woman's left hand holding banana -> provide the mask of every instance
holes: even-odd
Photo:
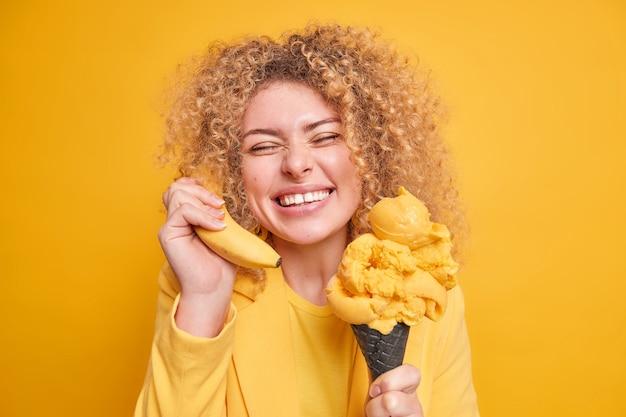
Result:
[[[194,231],[196,226],[209,230],[220,230],[224,228],[223,200],[203,187],[199,181],[191,178],[181,178],[172,184],[162,197],[168,212],[166,221],[159,231],[159,239],[165,255],[181,286],[181,295],[175,319],[178,327],[182,330],[197,336],[208,337],[215,337],[222,328],[228,313],[237,266],[225,260],[207,247],[198,237]]]

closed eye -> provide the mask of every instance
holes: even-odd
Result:
[[[274,153],[281,149],[283,145],[273,142],[261,142],[250,147],[246,152],[253,155],[266,155]]]
[[[341,136],[340,134],[324,134],[314,138],[311,142],[312,144],[316,146],[324,146],[333,144],[342,137]]]

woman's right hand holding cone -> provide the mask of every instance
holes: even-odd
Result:
[[[423,417],[421,405],[417,397],[416,389],[419,385],[421,376],[419,370],[411,365],[405,364],[380,375],[370,386],[369,398],[366,404],[365,413],[367,417]]]

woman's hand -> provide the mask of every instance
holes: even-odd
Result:
[[[416,390],[420,382],[420,371],[414,366],[406,364],[380,375],[371,385],[369,394],[370,398],[366,404],[365,411],[367,417],[423,417],[422,409],[416,394]]]
[[[181,178],[172,184],[163,196],[163,202],[168,212],[166,221],[159,231],[159,239],[165,255],[181,286],[181,296],[176,316],[176,322],[179,328],[197,336],[212,337],[219,333],[225,321],[228,311],[237,267],[223,259],[208,248],[197,236],[194,231],[194,225],[210,230],[221,230],[226,226],[222,221],[224,214],[221,208],[224,202],[212,192],[205,189],[198,180],[190,178]]]

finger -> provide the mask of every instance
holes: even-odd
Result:
[[[377,378],[372,384],[370,388],[370,396],[375,397],[383,393],[391,391],[400,391],[408,394],[415,393],[420,382],[421,376],[419,369],[412,365],[408,364],[405,364],[392,370],[384,373]]]
[[[199,207],[206,205],[219,210],[224,205],[224,201],[212,192],[194,183],[186,183],[179,180],[170,186],[162,196],[163,202],[168,211],[174,210],[184,204],[189,203]]]
[[[201,226],[203,221],[209,221],[218,224],[225,218],[225,213],[223,207],[217,208],[204,204],[195,198],[182,193],[181,195],[175,197],[175,200],[171,201],[167,213],[167,218],[177,215],[182,215],[189,220],[191,219],[190,215],[194,214],[201,217],[193,217],[196,221],[190,221],[190,224]],[[213,222],[213,218],[221,221],[217,223]]]
[[[176,182],[169,187],[167,191],[163,195],[163,202],[166,207],[170,207],[172,203],[177,201],[177,197],[182,196],[186,196],[197,199],[200,202],[218,208],[224,204],[224,200],[219,197],[214,193],[196,184],[187,184],[180,182]]]
[[[193,190],[197,190],[200,194],[198,197],[206,203],[208,204],[220,206],[224,204],[224,200],[220,198],[217,194],[219,190],[212,187],[207,187],[206,182],[201,178],[187,177],[183,177],[179,180],[181,184],[186,184],[190,185]],[[202,197],[209,198],[205,201]]]
[[[193,226],[201,227],[210,230],[220,230],[227,226],[223,221],[225,215],[223,211],[209,206],[198,206],[193,203],[182,203],[180,206],[168,214],[168,218],[165,225],[175,228]]]
[[[409,394],[399,391],[390,391],[382,394],[370,400],[366,406],[366,415],[369,417],[423,417],[421,406],[415,393]]]

